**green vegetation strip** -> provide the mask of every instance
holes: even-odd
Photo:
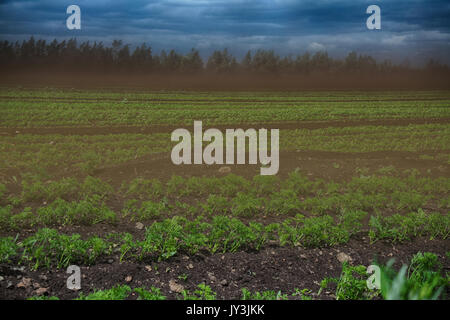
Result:
[[[202,120],[204,125],[231,124],[235,125],[262,122],[271,122],[316,120],[385,119],[450,118],[450,96],[448,92],[385,92],[365,93],[313,92],[301,94],[279,93],[235,93],[231,94],[209,93],[134,93],[49,90],[28,90],[0,89],[0,127],[18,127],[109,126],[192,125],[194,120]],[[439,100],[420,100],[428,98],[436,98]]]
[[[57,181],[23,180],[21,194],[9,194],[6,187],[0,183],[0,231],[17,231],[25,228],[65,226],[70,225],[93,225],[101,222],[115,224],[124,219],[128,221],[150,222],[177,215],[189,218],[203,216],[208,219],[217,216],[235,217],[249,219],[261,219],[270,216],[279,220],[299,214],[310,216],[337,215],[344,212],[364,211],[374,215],[407,214],[412,211],[417,212],[423,209],[426,213],[439,212],[447,217],[450,206],[450,179],[421,176],[414,170],[399,172],[393,167],[384,167],[370,176],[363,170],[358,171],[359,175],[346,182],[329,182],[322,179],[311,180],[298,170],[292,171],[285,180],[274,176],[255,176],[252,180],[232,174],[222,177],[196,177],[184,178],[180,176],[174,176],[165,183],[157,179],[136,178],[116,189],[100,179],[89,176],[80,181],[74,178],[65,178]],[[106,204],[114,202],[114,211]]]
[[[440,91],[436,90],[428,91],[372,91],[368,92],[354,91],[303,91],[269,92],[265,91],[261,92],[245,92],[207,91],[203,92],[199,91],[194,92],[190,91],[156,91],[150,92],[137,90],[133,92],[129,87],[124,90],[111,91],[110,89],[101,89],[91,90],[54,88],[50,87],[44,88],[16,88],[0,87],[0,93],[2,98],[26,98],[30,99],[34,98],[47,99],[88,99],[95,100],[110,99],[121,100],[126,99],[131,101],[137,99],[141,100],[156,99],[176,99],[185,100],[198,98],[203,99],[233,99],[248,100],[275,101],[287,99],[288,100],[340,100],[351,99],[357,100],[403,99],[450,99],[450,95],[449,91]]]
[[[201,250],[206,250],[213,254],[219,252],[235,252],[239,250],[259,250],[270,241],[282,246],[294,246],[317,247],[330,246],[348,242],[352,235],[363,232],[362,221],[366,216],[365,212],[344,212],[337,217],[337,221],[331,216],[312,217],[308,218],[300,215],[287,219],[281,223],[273,223],[266,225],[256,222],[244,223],[238,219],[221,216],[214,217],[210,223],[201,217],[194,220],[178,217],[155,222],[146,229],[144,239],[138,240],[128,233],[111,233],[102,238],[96,236],[83,240],[79,234],[65,235],[54,229],[41,229],[31,236],[20,241],[11,237],[0,238],[0,263],[15,262],[29,264],[34,270],[40,267],[51,268],[64,268],[71,264],[93,264],[102,258],[113,255],[119,256],[120,261],[127,260],[165,260],[181,252],[194,254]],[[383,239],[394,241],[401,241],[420,236],[447,239],[450,231],[450,217],[437,214],[428,214],[420,211],[405,216],[395,215],[391,217],[371,217],[369,235],[371,242]]]

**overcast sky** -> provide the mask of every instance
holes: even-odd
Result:
[[[133,46],[145,42],[158,52],[162,49],[176,49],[184,53],[194,47],[206,56],[214,49],[227,48],[240,58],[249,49],[273,49],[281,55],[294,54],[324,50],[337,57],[342,57],[352,50],[373,55],[378,59],[389,58],[400,61],[406,58],[413,62],[422,61],[432,56],[443,62],[450,63],[450,1],[445,0],[246,0],[80,0],[0,0],[0,39],[21,40],[31,37],[49,39],[75,37],[80,40],[95,40],[110,44],[113,39],[121,39]],[[373,3],[381,7],[382,30],[368,30],[366,26],[366,8]],[[81,11],[81,30],[66,30],[66,7],[72,4],[80,5]]]

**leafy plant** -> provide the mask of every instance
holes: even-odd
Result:
[[[386,239],[396,242],[408,240],[414,237],[429,235],[431,239],[438,237],[444,239],[448,237],[450,233],[450,215],[442,215],[439,213],[426,214],[422,209],[407,215],[403,215],[395,214],[391,216],[384,217],[379,215],[375,216],[371,216],[369,224],[370,229],[369,234],[371,241]]]
[[[162,259],[167,259],[176,254],[184,237],[183,226],[178,223],[177,219],[173,218],[174,219],[167,219],[161,222],[156,222],[146,229],[145,238],[140,244],[142,249],[140,259],[146,254],[156,254],[159,260]]]
[[[284,215],[297,213],[301,207],[301,203],[296,194],[293,190],[283,189],[279,191],[281,192],[274,193],[271,197],[267,202],[266,206],[266,210],[268,213],[279,214]]]
[[[211,194],[207,199],[205,204],[203,206],[204,211],[209,215],[224,215],[230,212],[230,205],[229,200],[225,197],[219,195]]]
[[[8,238],[0,238],[0,263],[10,263],[12,258],[14,258],[18,255],[18,251],[19,247],[17,243],[17,236],[15,239],[11,237],[6,237]]]
[[[97,258],[110,252],[110,245],[102,239],[97,237],[92,237],[87,240],[82,240],[79,234],[74,234],[70,236],[58,234],[57,230],[44,228],[40,230],[34,235],[24,240],[21,246],[23,249],[21,260],[34,263],[33,269],[39,268],[40,266],[62,268],[75,263],[83,263],[90,264],[94,262]]]
[[[110,289],[94,291],[93,293],[86,295],[85,296],[82,292],[79,297],[74,300],[124,300],[128,297],[131,292],[132,291],[130,287],[126,285],[118,285]]]
[[[291,295],[294,296],[299,296],[300,298],[300,300],[313,300],[312,295],[311,297],[312,292],[310,289],[306,289],[306,288],[301,290],[297,288],[295,288],[295,292]]]
[[[394,259],[391,259],[386,266],[380,266],[381,272],[381,292],[384,299],[389,300],[435,300],[440,298],[443,294],[444,289],[448,284],[448,279],[441,277],[441,267],[438,262],[436,255],[431,253],[424,253],[418,252],[412,259],[409,267],[404,264],[397,273],[393,268]]]
[[[161,292],[159,288],[151,287],[150,290],[146,290],[142,288],[137,288],[133,290],[137,293],[138,293],[138,300],[166,300],[166,298],[165,296],[161,294]]]
[[[185,281],[187,281],[188,277],[188,275],[184,273],[182,275],[181,273],[178,277],[178,279]]]
[[[162,201],[158,202],[148,201],[146,201],[141,204],[141,208],[137,210],[137,219],[140,220],[145,220],[157,218],[161,216],[167,210],[167,206],[166,202]]]
[[[366,271],[366,267],[361,265],[357,266],[350,266],[348,262],[344,262],[342,266],[342,270],[341,274],[339,278],[327,278],[323,279],[321,283],[321,287],[318,294],[320,294],[331,283],[336,283],[337,286],[335,295],[337,300],[364,300],[371,299],[378,294],[376,291],[372,291],[368,289],[366,281],[369,276]]]
[[[236,196],[232,201],[232,206],[231,211],[233,215],[243,217],[251,217],[257,214],[263,208],[261,199],[253,197],[252,195],[246,194],[239,192]]]
[[[195,290],[193,294],[190,294],[188,290],[183,290],[181,293],[183,297],[184,300],[215,300],[216,298],[216,294],[209,286],[202,283],[197,286],[198,288],[199,289]]]
[[[47,206],[39,208],[37,211],[37,215],[35,223],[45,226],[78,224],[85,225],[96,224],[100,222],[106,222],[113,223],[117,220],[116,213],[108,208],[101,200],[98,196],[94,196],[86,200],[67,202],[65,200],[59,199]]]

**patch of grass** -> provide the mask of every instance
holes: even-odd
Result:
[[[141,288],[137,288],[133,290],[138,294],[138,300],[166,300],[166,298],[161,292],[159,288],[152,287],[148,290]]]
[[[131,292],[132,291],[130,287],[126,285],[118,285],[110,289],[104,290],[99,290],[85,296],[82,292],[79,297],[74,300],[124,300],[128,297]]]

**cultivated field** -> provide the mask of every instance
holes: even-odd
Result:
[[[398,271],[403,264],[411,265],[402,283],[417,298],[448,298],[450,258],[450,125],[450,91],[398,91],[376,92],[326,91],[284,92],[155,92],[115,89],[101,90],[0,88],[0,299],[90,298],[141,299],[353,299],[386,298],[386,293],[368,289],[366,267],[375,263],[383,266],[395,257],[394,269]],[[280,169],[277,176],[259,176],[260,165],[201,165],[175,166],[171,161],[171,132],[178,128],[192,129],[194,120],[202,120],[204,128],[280,128]],[[81,266],[81,291],[70,291],[66,287],[68,265]],[[400,293],[393,297],[404,298],[406,293]]]

